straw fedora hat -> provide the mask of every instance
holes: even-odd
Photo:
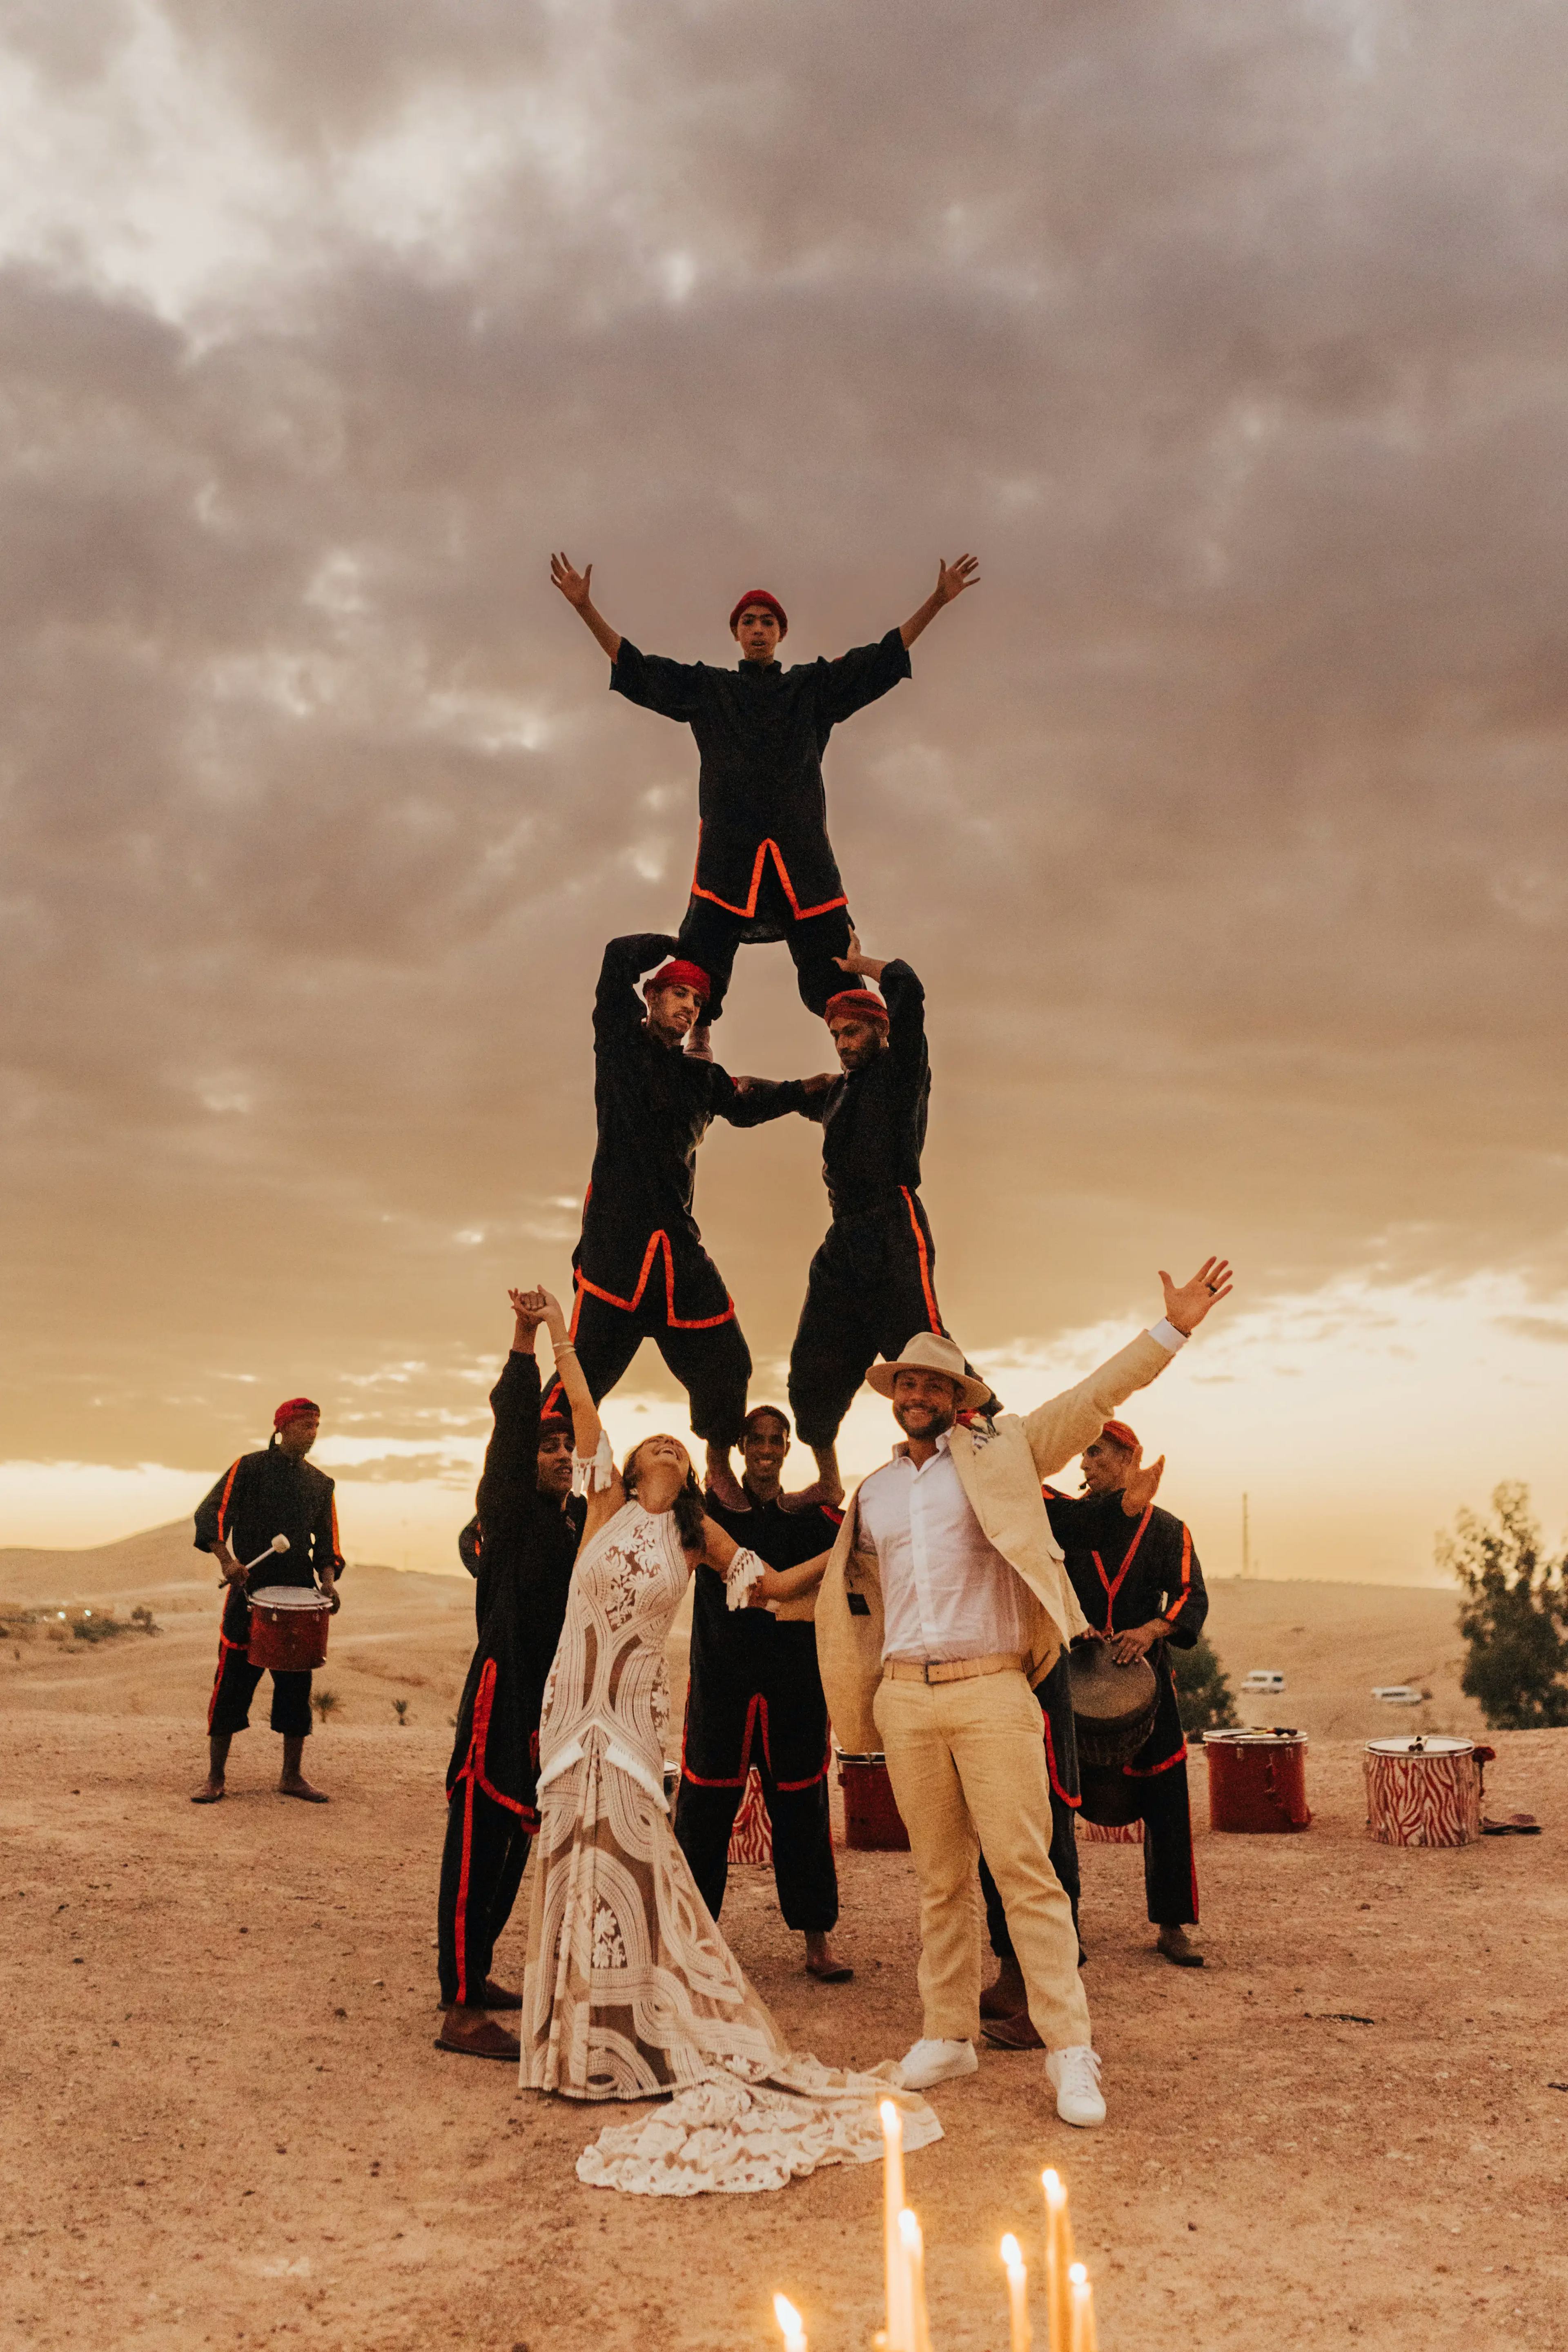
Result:
[[[952,1339],[938,1332],[919,1332],[905,1346],[897,1360],[879,1362],[869,1369],[866,1376],[868,1385],[886,1398],[892,1398],[896,1375],[900,1370],[921,1370],[938,1373],[952,1381],[957,1385],[959,1410],[975,1410],[992,1394],[989,1383],[968,1374],[963,1351]]]

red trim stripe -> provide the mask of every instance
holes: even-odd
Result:
[[[1183,1529],[1183,1546],[1181,1566],[1181,1590],[1178,1599],[1165,1611],[1166,1621],[1173,1626],[1190,1594],[1191,1581],[1192,1541],[1190,1530],[1184,1523]]]
[[[941,1335],[942,1328],[931,1276],[929,1256],[925,1238],[910,1188],[901,1186],[900,1191],[905,1201],[918,1252],[922,1289],[932,1331]]]
[[[734,1301],[727,1296],[727,1307],[721,1314],[703,1318],[681,1318],[675,1315],[673,1294],[674,1278],[672,1249],[666,1231],[657,1228],[649,1237],[637,1286],[631,1298],[624,1298],[589,1280],[579,1269],[576,1277],[579,1293],[586,1292],[622,1311],[634,1312],[640,1305],[649,1279],[655,1258],[661,1247],[664,1255],[667,1328],[674,1329],[698,1329],[720,1327],[734,1318]],[[574,1334],[578,1310],[574,1308],[573,1328]]]
[[[1077,1808],[1081,1805],[1081,1796],[1068,1791],[1059,1778],[1054,1749],[1054,1744],[1048,1714],[1042,1716],[1048,1774],[1052,1790],[1060,1800],[1070,1807]]]
[[[216,1529],[217,1538],[223,1540],[226,1535],[226,1513],[236,1477],[240,1463],[237,1458],[229,1470],[218,1508]]]
[[[1153,1507],[1152,1503],[1146,1509],[1114,1580],[1108,1579],[1099,1551],[1094,1551],[1091,1556],[1107,1595],[1107,1612],[1104,1633],[1109,1635],[1112,1633],[1112,1612],[1116,1595],[1127,1575],[1152,1518]]]
[[[700,823],[697,859],[693,871],[691,894],[746,919],[755,915],[762,876],[767,856],[771,852],[778,877],[796,921],[806,919],[847,905],[845,893],[814,907],[801,908],[778,845],[770,837],[764,837],[756,853],[748,898],[744,906],[737,906],[700,886],[697,878],[700,865],[702,827]]]

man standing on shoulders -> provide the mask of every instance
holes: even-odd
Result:
[[[696,1149],[715,1116],[745,1129],[794,1110],[800,1089],[729,1076],[718,1064],[683,1050],[708,993],[708,975],[673,952],[677,942],[663,935],[627,935],[606,945],[594,1008],[597,1143],[574,1262],[575,1297],[571,1337],[595,1405],[625,1374],[645,1337],[653,1339],[667,1366],[686,1391],[691,1429],[723,1464],[740,1435],[752,1360],[723,1278],[704,1248],[693,1211]]]
[[[460,1702],[447,1781],[448,1810],[440,1877],[437,1944],[441,1997],[446,2011],[437,2048],[518,2063],[520,2042],[484,2012],[520,2010],[522,1999],[489,1976],[495,1944],[511,1912],[539,1820],[536,1801],[539,1726],[543,1689],[559,1639],[585,1506],[572,1496],[574,1426],[563,1400],[543,1415],[534,1341],[541,1323],[550,1327],[558,1355],[569,1349],[560,1306],[542,1289],[508,1292],[515,1317],[511,1350],[489,1397],[495,1421],[476,1498],[478,1514],[472,1525],[478,1642]]]
[[[838,1894],[829,1823],[827,1712],[816,1661],[812,1596],[768,1609],[732,1610],[718,1572],[700,1564],[695,1571],[689,1680],[675,1832],[705,1904],[717,1921],[726,1888],[729,1840],[752,1766],[757,1767],[771,1822],[775,1886],[784,1924],[805,1936],[805,1970],[823,1982],[847,1981],[853,1974],[829,1940],[838,1916]],[[776,1407],[763,1405],[748,1413],[740,1437],[744,1468],[741,1507],[730,1509],[710,1490],[705,1506],[710,1518],[771,1567],[783,1570],[826,1557],[837,1535],[842,1513],[821,1504],[795,1512],[782,1508],[781,1475],[791,1440],[788,1418]]]
[[[242,1456],[222,1475],[196,1510],[195,1545],[216,1558],[226,1584],[218,1662],[208,1708],[209,1773],[192,1802],[216,1803],[226,1795],[226,1769],[232,1737],[248,1728],[249,1706],[265,1670],[248,1664],[249,1620],[247,1568],[255,1561],[257,1590],[269,1586],[318,1587],[336,1609],[336,1579],[342,1569],[331,1478],[306,1460],[319,1435],[320,1407],[299,1396],[279,1406],[268,1447]],[[311,1733],[311,1673],[272,1671],[271,1728],[284,1738],[279,1792],[313,1803],[326,1803],[327,1796],[306,1781],[301,1769],[304,1740]],[[279,1554],[268,1549],[279,1534],[288,1538],[288,1549]]]
[[[692,728],[700,753],[698,848],[689,908],[681,927],[679,954],[701,965],[712,982],[705,1021],[720,1017],[737,948],[743,941],[785,940],[804,1003],[819,1016],[837,983],[836,960],[846,952],[851,933],[847,898],[827,835],[822,759],[832,729],[910,676],[909,648],[943,607],[978,581],[978,560],[968,553],[951,565],[940,560],[936,586],[901,627],[842,656],[783,668],[775,656],[789,625],[782,603],[768,590],[750,590],[735,604],[728,624],[742,656],[735,670],[646,655],[605,622],[590,599],[592,565],[579,574],[563,553],[551,556],[552,579],[612,661],[610,687],[633,702]]]
[[[967,1375],[957,1344],[937,1334],[918,1333],[897,1361],[872,1368],[870,1384],[890,1399],[905,1440],[855,1496],[826,1570],[816,1609],[819,1655],[832,1719],[846,1747],[884,1750],[894,1795],[909,1832],[921,1896],[922,2034],[902,2061],[902,2083],[916,2089],[975,2071],[981,1962],[972,1899],[976,1854],[983,1843],[1004,1902],[1024,1977],[1029,2014],[1043,2041],[1058,2116],[1073,2125],[1098,2125],[1105,2116],[1068,1898],[1050,1867],[1051,1805],[1037,1685],[1086,1624],[1048,1528],[1040,1482],[1092,1443],[1122,1400],[1157,1377],[1230,1285],[1228,1265],[1212,1258],[1181,1288],[1163,1274],[1164,1316],[1087,1380],[1025,1417],[986,1412],[987,1383]]]

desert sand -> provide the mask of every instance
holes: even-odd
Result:
[[[579,2187],[572,2165],[604,2113],[521,2095],[510,2071],[436,2053],[433,1911],[448,1722],[472,1625],[467,1580],[353,1568],[323,1680],[342,1702],[308,1759],[334,1801],[317,1811],[274,1795],[279,1744],[263,1727],[237,1741],[226,1804],[195,1810],[218,1596],[182,1526],[86,1554],[0,1553],[0,1597],[26,1610],[152,1607],[166,1631],[89,1644],[37,1622],[4,1643],[5,1948],[13,2002],[5,2053],[5,2345],[177,2347],[285,2342],[343,2347],[772,2347],[772,2291],[792,2294],[820,2352],[864,2352],[879,2320],[879,2170],[830,2171],[773,2197],[654,2204]],[[1209,1835],[1201,1758],[1193,1765],[1206,1970],[1177,1972],[1152,1953],[1135,1848],[1085,1846],[1084,1935],[1111,2116],[1100,2133],[1071,2133],[1054,2117],[1037,2057],[984,2055],[979,2076],[934,2095],[948,2137],[910,2163],[910,2194],[927,2228],[935,2350],[1006,2344],[997,2239],[1010,2227],[1037,2252],[1040,2166],[1064,2168],[1109,2352],[1164,2346],[1550,2347],[1566,2341],[1561,2183],[1568,2058],[1561,1991],[1568,1734],[1502,1736],[1488,1802],[1539,1813],[1546,1834],[1442,1853],[1387,1851],[1364,1836],[1360,1743],[1369,1729],[1467,1721],[1447,1593],[1261,1581],[1217,1586],[1212,1630],[1228,1671],[1282,1666],[1286,1699],[1242,1712],[1307,1727],[1312,1830],[1290,1839]],[[837,1990],[806,1981],[763,1871],[733,1873],[724,1927],[794,2042],[833,2063],[867,2063],[901,2051],[916,2032],[914,1889],[907,1856],[843,1854],[844,1943],[858,1975]],[[1420,1715],[1374,1707],[1372,1683],[1411,1679],[1434,1689]],[[521,1911],[502,1943],[499,1973],[518,1979]]]

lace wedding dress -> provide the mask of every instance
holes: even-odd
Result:
[[[629,1499],[578,1555],[564,1625],[544,1696],[540,1737],[539,1806],[522,2032],[522,2084],[583,2100],[670,2098],[652,2117],[604,2130],[576,2163],[584,2182],[650,2195],[773,2189],[826,2164],[880,2158],[879,2099],[894,2096],[902,2112],[906,2149],[940,2138],[941,2124],[922,2100],[893,2088],[888,2074],[837,2073],[788,2049],[705,1907],[669,1824],[662,1779],[668,1705],[663,1643],[691,1571],[671,1512],[653,1516]],[[742,1550],[728,1571],[732,1606],[749,1590],[762,1565]]]

